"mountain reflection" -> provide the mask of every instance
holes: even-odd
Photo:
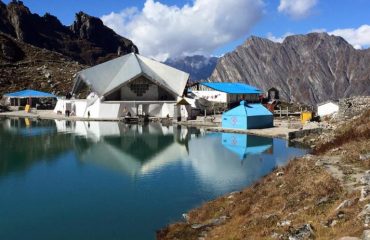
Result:
[[[24,171],[29,167],[38,162],[45,160],[51,160],[56,158],[60,154],[72,148],[71,137],[63,134],[57,134],[55,124],[51,121],[33,121],[29,119],[0,119],[0,144],[1,148],[0,161],[0,175],[5,175],[12,172]]]

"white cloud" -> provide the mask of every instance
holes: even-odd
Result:
[[[365,24],[357,28],[337,29],[332,31],[328,31],[324,28],[313,29],[307,33],[317,32],[322,33],[320,32],[325,32],[331,35],[339,36],[343,38],[355,48],[357,49],[361,49],[370,47],[370,25]],[[286,37],[289,36],[294,35],[294,33],[288,32],[281,36],[275,36],[270,32],[268,32],[266,37],[270,40],[276,42],[283,42]]]
[[[274,36],[270,31],[267,35],[267,38],[272,41],[275,42],[277,42],[282,43],[286,37],[293,35],[294,35],[294,33],[288,32],[283,35],[284,36],[278,37]]]
[[[164,60],[168,57],[177,57],[182,55],[201,54],[209,55],[214,50],[225,44],[245,36],[251,28],[262,16],[264,4],[263,0],[194,0],[193,4],[180,7],[176,6],[169,6],[153,0],[146,0],[143,10],[135,8],[125,9],[117,14],[113,12],[107,15],[102,16],[103,22],[118,33],[133,40],[142,54],[160,60]]]
[[[333,31],[327,33],[329,33],[329,34],[343,37],[346,41],[353,45],[356,49],[360,49],[369,47],[370,45],[370,25],[365,24],[356,29],[357,28],[337,29]]]
[[[318,0],[280,0],[280,3],[278,7],[278,11],[286,14],[296,19],[303,18],[309,15],[314,6],[317,4]]]

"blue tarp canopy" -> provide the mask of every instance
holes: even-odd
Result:
[[[231,94],[259,94],[262,92],[261,90],[249,85],[242,83],[219,82],[218,82],[202,82],[198,84],[208,87],[217,91],[223,92]]]
[[[12,93],[9,93],[4,95],[5,97],[16,98],[58,98],[54,95],[49,93],[39,91],[31,90],[24,90],[16,92]]]

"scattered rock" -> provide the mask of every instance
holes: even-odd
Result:
[[[304,224],[304,225],[295,230],[294,231],[289,237],[289,240],[300,240],[309,239],[313,237],[314,237],[314,230],[311,224]]]
[[[346,208],[352,206],[354,202],[353,200],[345,200],[340,204],[339,204],[337,208],[336,207],[335,211],[338,211],[344,208]]]
[[[360,154],[359,159],[363,161],[370,160],[370,152],[365,154]]]
[[[370,185],[370,170],[369,170],[367,171],[366,171],[364,175],[360,178],[360,182],[363,184],[368,185]]]
[[[361,193],[360,200],[358,201],[363,201],[367,199],[370,193],[370,186],[363,186],[361,189]]]
[[[194,224],[190,226],[192,227],[191,228],[195,229],[199,229],[204,227],[208,225],[206,224]]]
[[[330,151],[332,152],[336,152],[342,149],[340,148],[335,148]]]
[[[201,228],[215,226],[220,225],[224,223],[225,223],[225,222],[227,218],[227,216],[221,216],[220,218],[212,219],[206,222],[207,223],[198,224],[194,224],[190,227],[194,229],[199,229]]]
[[[329,201],[329,197],[328,196],[324,196],[326,197],[323,197],[316,202],[317,205],[323,204]]]
[[[325,227],[335,227],[333,226],[337,225],[338,221],[334,219],[330,219],[328,220],[320,223]]]
[[[282,221],[277,223],[277,226],[280,227],[290,226],[291,225],[291,221],[289,220],[284,220]]]
[[[330,225],[328,226],[333,227],[339,222],[337,220],[333,220],[330,224]]]
[[[370,240],[370,230],[366,230],[363,232],[362,239],[363,240]]]
[[[342,237],[339,239],[337,240],[362,240],[360,238],[354,237],[344,236],[346,237]]]
[[[346,215],[343,211],[338,211],[337,214],[337,218],[339,219],[343,219]]]
[[[283,236],[282,235],[275,232],[274,231],[271,235],[271,238],[276,239],[281,239]]]
[[[363,217],[367,215],[370,215],[370,204],[366,204],[368,205],[365,205],[363,209],[359,214],[358,216],[361,217]]]
[[[183,219],[187,222],[189,222],[189,215],[185,213],[182,214]]]
[[[370,97],[350,97],[352,98],[341,99],[339,102],[339,110],[337,115],[336,119],[342,120],[340,119],[351,119],[361,114],[365,109],[369,109],[370,105]]]
[[[366,227],[369,227],[370,221],[370,216],[368,215],[365,216],[364,227],[368,228]]]

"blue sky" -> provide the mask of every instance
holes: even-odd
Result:
[[[281,41],[285,35],[305,33],[318,29],[341,36],[358,48],[368,48],[370,43],[370,0],[229,0],[225,1],[211,0],[117,0],[22,0],[32,11],[42,15],[47,12],[57,16],[63,24],[70,25],[73,21],[75,12],[83,11],[93,16],[102,17],[105,23],[119,33],[134,40],[146,54],[160,59],[185,54],[189,55],[198,53],[202,54],[221,55],[232,50],[246,40],[247,36],[254,35],[268,37],[272,40]],[[202,14],[202,10],[206,16],[213,16],[206,14],[224,15],[215,17],[214,23],[203,27],[204,19],[190,24],[183,23],[178,29],[172,26],[172,22],[186,22],[194,19],[198,15]],[[223,17],[230,17],[229,27],[218,28],[217,23],[223,22]],[[291,2],[301,2],[300,6],[295,7],[310,6],[302,12],[297,11]],[[218,2],[222,5],[223,9],[211,7]],[[158,11],[155,20],[150,17]],[[285,10],[280,8],[282,4],[286,4]],[[246,11],[235,11],[239,9],[244,7]],[[126,10],[135,7],[127,14]],[[188,8],[182,6],[188,3]],[[200,34],[193,33],[199,30]],[[205,7],[201,6],[210,3]],[[201,42],[200,38],[205,38]]]

